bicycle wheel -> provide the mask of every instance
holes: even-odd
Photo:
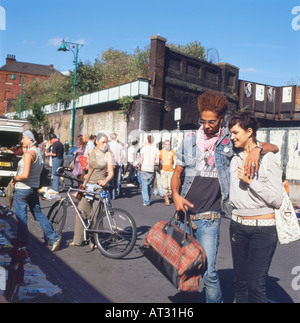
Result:
[[[66,222],[67,212],[67,201],[65,200],[61,200],[63,201],[58,200],[53,204],[48,213],[47,217],[48,219],[51,223],[54,229],[59,236],[62,232]]]
[[[109,258],[118,259],[124,257],[131,252],[136,242],[137,236],[137,231],[136,224],[133,218],[127,211],[117,208],[112,208],[108,210],[109,216],[104,210],[97,220],[95,228],[97,230],[106,230],[108,232],[94,233],[94,239],[99,251],[105,256]]]

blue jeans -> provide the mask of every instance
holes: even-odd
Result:
[[[278,242],[276,226],[247,226],[231,221],[230,226],[230,234],[233,262],[236,280],[235,288],[236,303],[267,303],[266,286],[266,279],[276,248]]]
[[[29,189],[15,189],[14,198],[14,208],[15,212],[18,222],[18,238],[21,242],[23,246],[28,246],[28,240],[27,213],[27,204],[30,210],[34,217],[39,223],[43,230],[45,234],[46,239],[52,244],[58,240],[59,236],[53,229],[52,225],[46,217],[41,211],[38,193],[38,188],[33,188]]]
[[[114,200],[116,198],[117,194],[120,195],[121,193],[121,183],[122,171],[121,166],[115,166],[114,171],[114,176],[112,180],[112,185],[113,183],[114,189],[112,191],[112,199]]]
[[[151,197],[154,180],[155,173],[142,171],[141,173],[142,189],[142,195],[144,203],[144,204],[149,205],[150,205],[150,199]]]
[[[52,187],[54,191],[59,192],[60,181],[60,177],[54,175],[57,169],[61,166],[63,166],[63,159],[55,158],[53,158],[52,161],[52,171],[53,181],[53,185]]]
[[[211,220],[193,220],[197,227],[197,230],[194,231],[194,237],[197,239],[204,249],[206,254],[206,262],[207,262],[204,274],[203,275],[203,281],[205,286],[206,300],[207,303],[223,303],[222,295],[219,277],[216,270],[216,260],[217,252],[219,244],[220,226],[220,219],[215,219],[212,223]],[[181,230],[184,228],[184,223],[180,223]],[[187,229],[189,233],[189,228],[187,228]]]

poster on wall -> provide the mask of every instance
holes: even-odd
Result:
[[[171,146],[174,151],[176,152],[178,151],[184,136],[183,132],[179,131],[175,131],[173,132],[172,133]]]
[[[252,83],[246,82],[244,84],[244,91],[245,97],[250,98],[252,97]]]
[[[291,103],[292,101],[292,87],[283,87],[282,90],[283,91],[282,94],[282,103]]]
[[[268,102],[272,103],[274,102],[275,94],[275,88],[270,86],[268,87],[267,88],[267,96]]]
[[[265,87],[262,85],[258,85],[257,83],[256,88],[256,95],[255,97],[256,101],[264,101],[265,93]]]

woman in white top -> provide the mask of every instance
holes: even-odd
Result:
[[[18,238],[23,246],[27,246],[28,242],[27,211],[27,204],[29,207],[31,212],[43,229],[46,238],[52,246],[52,251],[56,251],[59,247],[61,238],[54,230],[51,224],[41,211],[39,199],[38,190],[40,183],[40,175],[43,168],[43,160],[41,152],[37,145],[38,138],[36,132],[32,130],[26,130],[23,134],[21,143],[25,152],[19,163],[17,176],[12,179],[11,185],[15,185],[14,204],[15,213],[18,221]]]
[[[260,160],[258,172],[252,177],[246,176],[246,171],[243,166],[245,160],[253,148],[258,146],[256,139],[257,121],[251,112],[243,112],[242,113],[232,116],[229,122],[229,127],[231,134],[231,138],[236,149],[236,153],[231,162],[230,175],[230,202],[233,207],[232,216],[232,220],[230,226],[230,235],[232,251],[233,263],[236,279],[236,302],[263,303],[267,302],[266,293],[266,278],[278,241],[275,223],[275,218],[274,209],[279,208],[282,202],[282,193],[281,168],[274,154],[268,153],[262,156]]]

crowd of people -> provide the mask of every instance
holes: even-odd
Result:
[[[269,143],[258,142],[256,138],[257,121],[251,112],[242,112],[232,116],[227,127],[223,122],[228,108],[228,102],[226,97],[217,92],[210,91],[201,95],[198,100],[200,128],[196,133],[183,139],[179,149],[175,154],[171,147],[170,140],[163,140],[161,151],[154,143],[153,136],[148,135],[146,142],[141,145],[138,140],[131,142],[127,152],[114,133],[108,136],[100,132],[96,137],[86,134],[77,137],[78,147],[74,154],[72,175],[83,181],[88,177],[89,183],[104,186],[110,182],[113,188],[111,195],[112,200],[123,196],[123,186],[141,188],[142,204],[148,207],[156,190],[163,199],[167,207],[173,202],[178,215],[177,219],[180,226],[184,226],[184,214],[187,210],[191,216],[195,236],[206,252],[207,263],[203,277],[207,302],[222,303],[222,291],[216,267],[216,259],[219,243],[220,225],[221,217],[225,215],[231,218],[230,235],[233,263],[236,280],[236,302],[267,302],[266,293],[266,278],[277,244],[274,210],[280,207],[282,199],[282,171],[274,155],[278,151],[278,147]],[[53,251],[57,250],[61,239],[41,211],[38,198],[39,178],[44,158],[51,158],[53,190],[59,192],[59,176],[55,175],[55,170],[63,164],[64,147],[54,133],[50,135],[47,149],[43,147],[38,148],[38,138],[33,130],[24,131],[22,142],[25,152],[19,166],[19,171],[10,184],[15,186],[14,206],[18,222],[18,236],[26,247],[28,240],[27,217],[27,204],[43,229]],[[83,239],[83,228],[81,222],[76,220],[73,240],[69,246],[81,246]],[[94,204],[82,198],[78,208],[89,216],[92,212]],[[269,166],[262,168],[262,163],[267,157]],[[81,162],[85,157],[86,165]]]

